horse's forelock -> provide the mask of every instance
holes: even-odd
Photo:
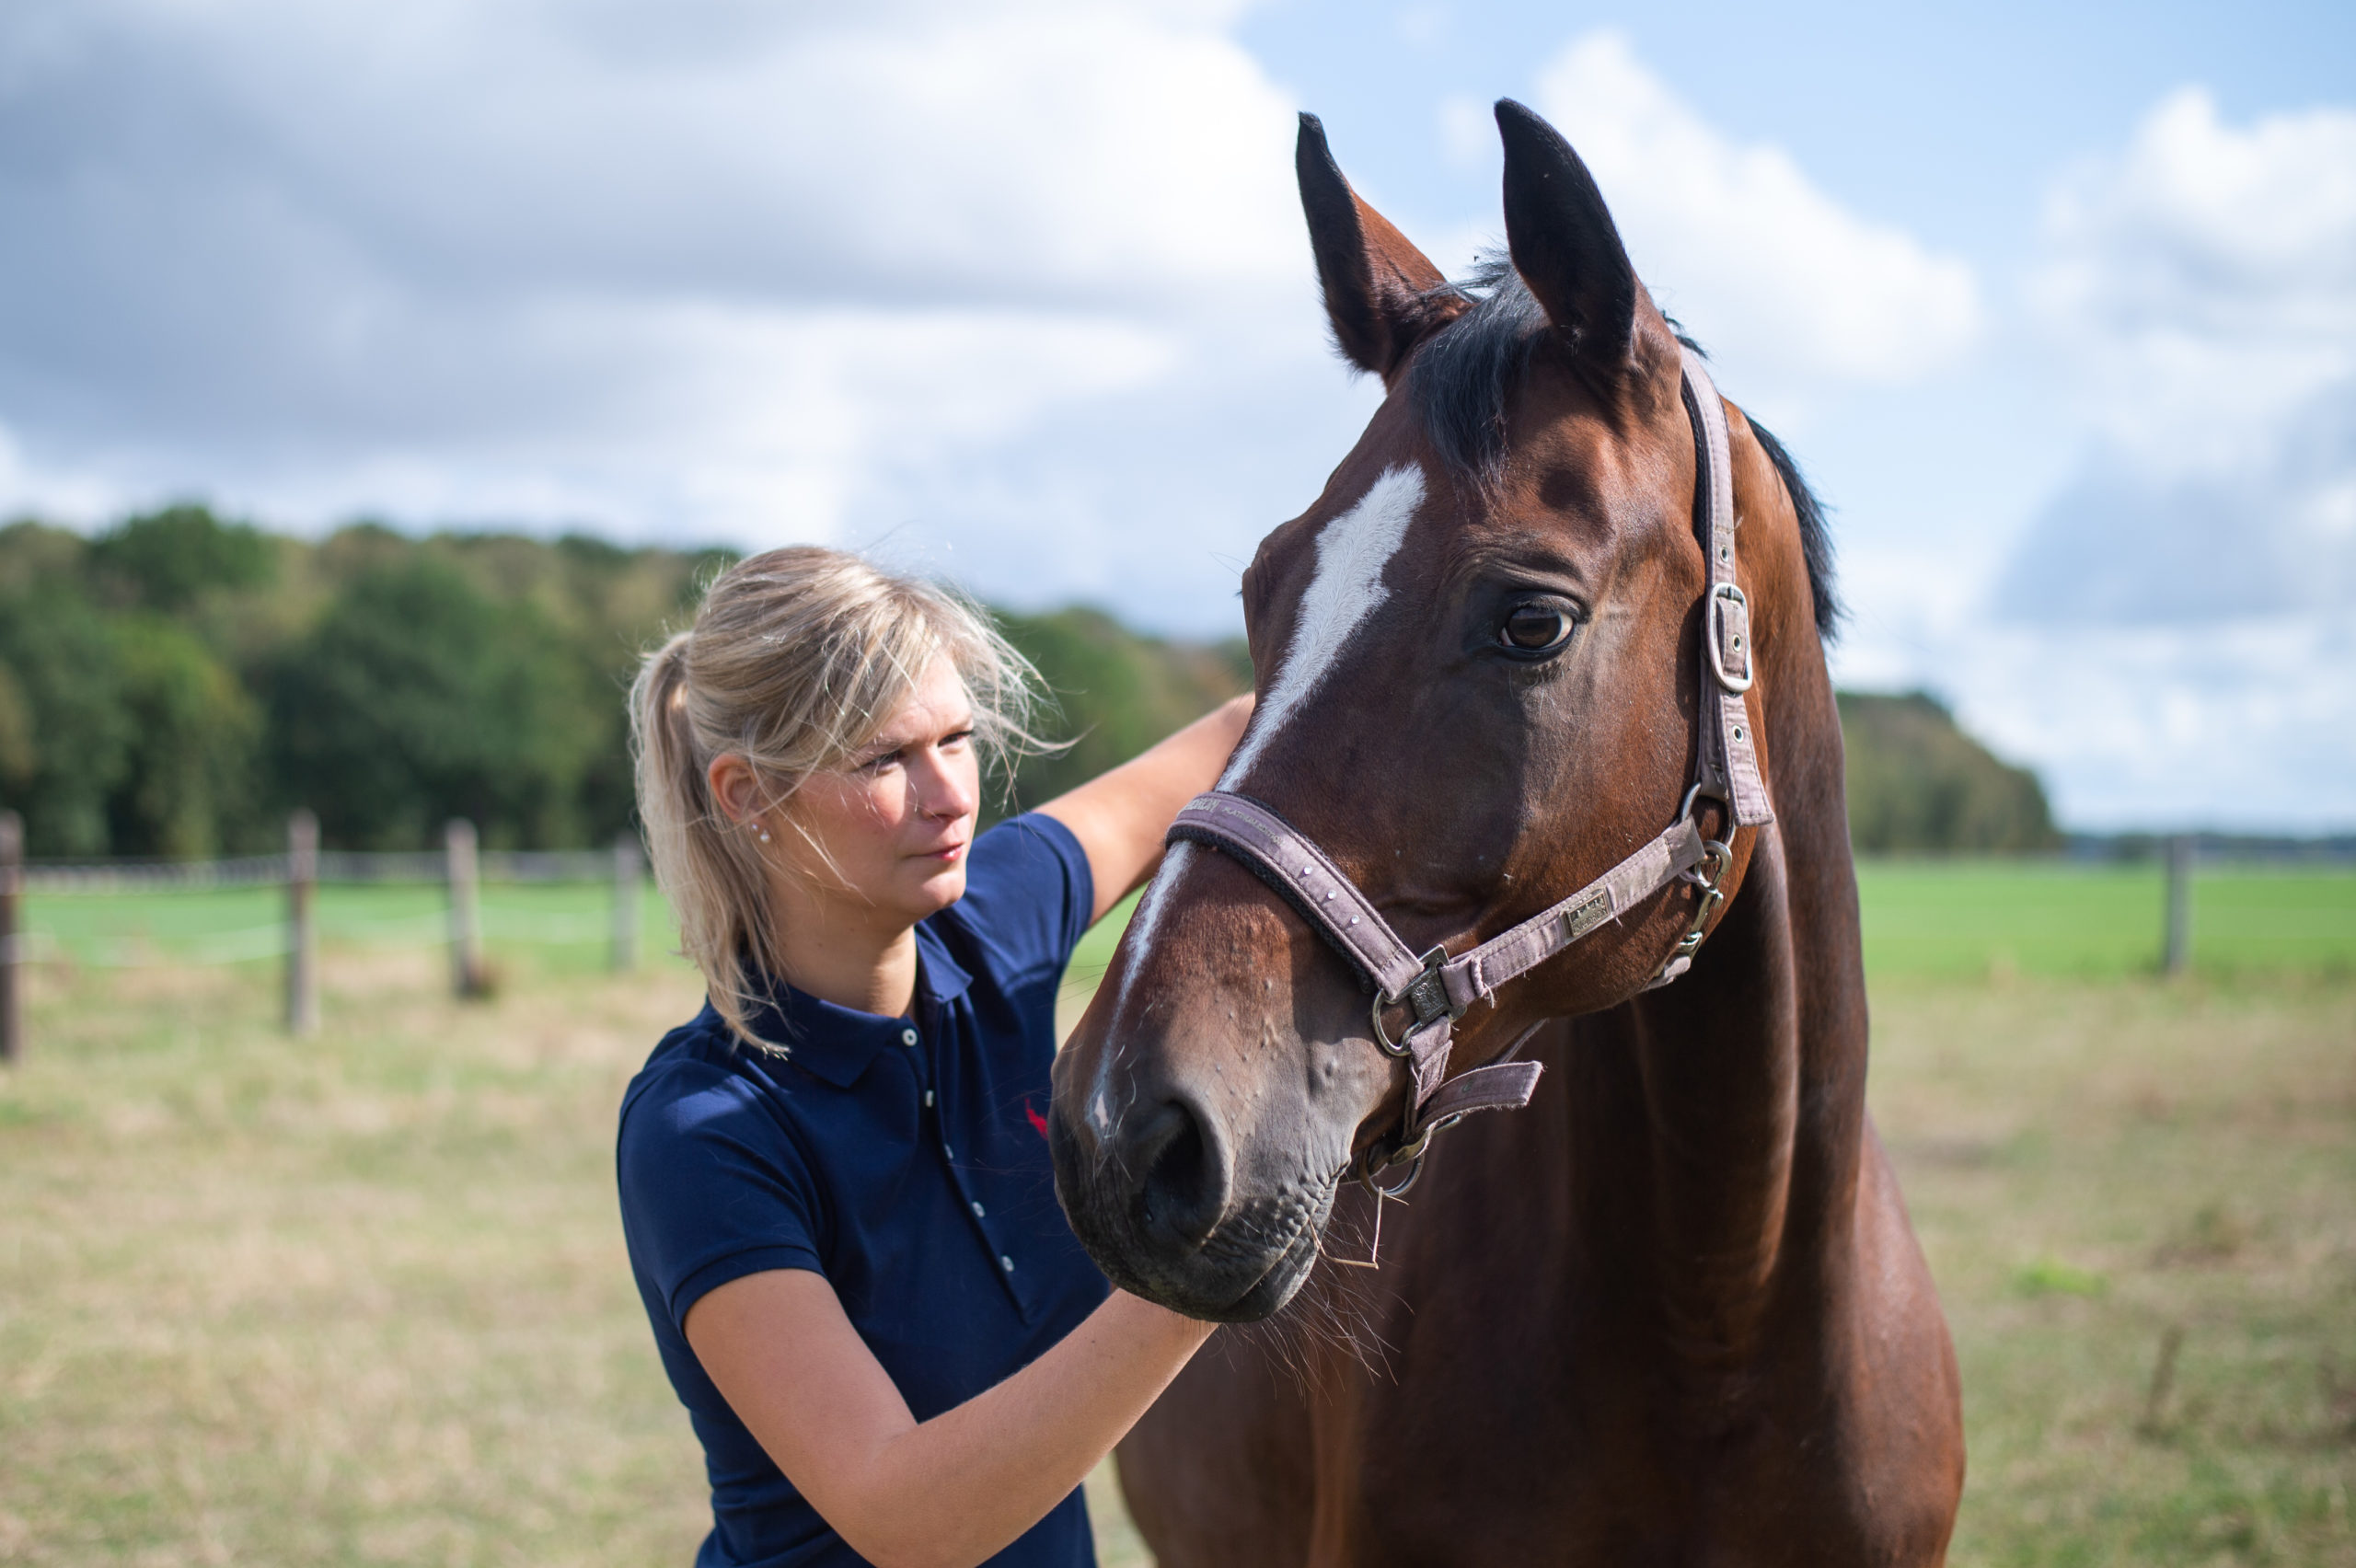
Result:
[[[1433,449],[1450,471],[1484,489],[1493,489],[1502,478],[1507,455],[1508,417],[1513,396],[1551,325],[1543,309],[1502,254],[1483,257],[1467,277],[1446,285],[1448,291],[1474,300],[1474,306],[1422,344],[1409,372],[1409,395]],[[1834,556],[1825,509],[1784,445],[1753,418],[1750,426],[1790,496],[1797,518],[1818,631],[1828,640],[1835,635],[1843,612],[1837,592]],[[1671,319],[1678,340],[1700,352],[1700,346]]]

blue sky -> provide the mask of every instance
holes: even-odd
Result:
[[[94,525],[131,507],[189,494],[302,531],[367,513],[410,526],[580,527],[627,539],[849,543],[1028,606],[1086,598],[1173,632],[1231,629],[1234,572],[1261,534],[1310,500],[1372,403],[1326,351],[1288,168],[1292,110],[1317,110],[1357,187],[1450,270],[1498,235],[1492,98],[1517,96],[1554,118],[1588,158],[1655,294],[1713,349],[1722,386],[1785,437],[1832,505],[1854,618],[1834,662],[1846,682],[1935,689],[2004,752],[2038,765],[2073,825],[2356,828],[2356,8],[2325,6],[1627,7],[1066,0],[820,7],[744,0],[424,0],[370,9],[297,0],[16,0],[0,14],[0,508]]]

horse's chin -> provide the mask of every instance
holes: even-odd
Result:
[[[1180,1264],[1139,1267],[1141,1261],[1120,1248],[1089,1248],[1112,1282],[1123,1289],[1181,1314],[1204,1321],[1238,1324],[1260,1321],[1282,1309],[1308,1279],[1319,1254],[1319,1238],[1331,1216],[1332,1193],[1327,1192],[1321,1202],[1303,1206],[1296,1222],[1273,1249],[1244,1251],[1216,1233],[1205,1248]],[[1246,1222],[1234,1228],[1247,1233],[1256,1228]]]
[[[1244,1324],[1264,1320],[1282,1309],[1308,1279],[1319,1251],[1314,1228],[1305,1231],[1274,1259],[1269,1267],[1238,1296],[1219,1289],[1218,1281],[1207,1291],[1201,1282],[1186,1279],[1116,1279],[1123,1288],[1185,1316],[1214,1323]]]
[[[1239,1297],[1216,1310],[1200,1312],[1176,1309],[1205,1320],[1238,1324],[1256,1322],[1267,1319],[1284,1308],[1305,1283],[1312,1270],[1319,1251],[1318,1235],[1322,1225],[1306,1226],[1299,1237],[1272,1262],[1268,1270]]]

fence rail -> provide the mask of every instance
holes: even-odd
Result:
[[[195,861],[124,859],[89,862],[28,860],[22,868],[25,891],[47,895],[112,894],[133,892],[202,891],[237,887],[286,885],[290,881],[293,857],[284,853]],[[492,883],[549,883],[605,882],[614,875],[614,852],[590,849],[560,851],[479,850],[477,857],[480,880]],[[443,883],[448,877],[449,857],[446,850],[377,853],[322,850],[316,854],[318,882],[339,884]]]
[[[643,860],[634,835],[623,834],[610,850],[546,851],[479,850],[472,824],[457,819],[446,824],[442,851],[367,853],[320,850],[313,813],[299,810],[289,818],[287,852],[202,861],[135,860],[29,862],[23,859],[21,824],[14,813],[0,810],[0,1064],[16,1061],[23,1052],[22,977],[28,964],[67,961],[106,968],[227,964],[278,958],[285,963],[285,1025],[298,1035],[318,1028],[319,885],[437,884],[448,890],[444,911],[412,917],[328,923],[328,934],[375,947],[449,948],[455,992],[464,998],[488,995],[491,977],[482,953],[484,940],[547,943],[607,940],[611,968],[627,971],[637,965]],[[53,937],[23,928],[22,906],[27,893],[53,897],[269,887],[286,890],[286,913],[281,920],[206,933],[167,959],[144,940],[107,942],[95,951],[70,951]],[[613,898],[608,915],[522,915],[480,905],[479,888],[484,884],[610,883]]]

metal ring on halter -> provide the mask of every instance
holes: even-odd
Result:
[[[1681,821],[1691,816],[1696,800],[1706,796],[1731,809],[1731,794],[1727,787],[1715,781],[1705,780],[1696,782],[1688,790],[1680,806],[1676,820]]]
[[[1747,692],[1753,683],[1749,652],[1745,652],[1745,672],[1739,678],[1729,674],[1724,662],[1719,635],[1721,604],[1730,601],[1741,606],[1748,613],[1747,598],[1737,583],[1726,582],[1714,585],[1708,597],[1703,633],[1703,642],[1713,672],[1720,685],[1728,694],[1740,695]]]
[[[1449,958],[1444,947],[1437,945],[1422,956],[1419,974],[1396,995],[1386,997],[1378,990],[1370,1007],[1370,1021],[1377,1044],[1385,1054],[1402,1061],[1412,1057],[1412,1049],[1405,1039],[1392,1040],[1385,1027],[1383,1015],[1389,1007],[1407,1004],[1415,1015],[1415,1021],[1406,1033],[1410,1034],[1445,1011],[1452,1017],[1461,1015],[1461,1009],[1449,1009],[1443,1000],[1439,1008],[1427,1013],[1415,994],[1435,980]],[[1443,986],[1432,994],[1446,997]]]
[[[1360,1183],[1379,1200],[1401,1200],[1417,1183],[1423,1171],[1423,1157],[1419,1154],[1409,1163],[1410,1168],[1405,1178],[1393,1186],[1384,1186],[1377,1180],[1373,1169],[1362,1172],[1358,1179]],[[1389,1169],[1387,1164],[1380,1169]]]
[[[1718,892],[1718,884],[1731,862],[1732,849],[1727,843],[1713,839],[1704,839],[1703,846],[1703,859],[1695,866],[1679,873],[1679,879],[1697,887],[1706,894]]]
[[[1452,1114],[1437,1119],[1420,1129],[1412,1140],[1387,1154],[1379,1164],[1369,1164],[1357,1176],[1359,1182],[1379,1198],[1397,1199],[1403,1196],[1420,1178],[1432,1139],[1438,1132],[1452,1126],[1461,1120],[1461,1115]],[[1408,1175],[1395,1186],[1384,1187],[1376,1179],[1378,1173],[1402,1164],[1409,1166]]]

